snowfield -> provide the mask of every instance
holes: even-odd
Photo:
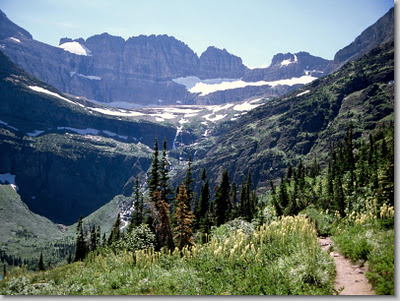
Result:
[[[14,37],[10,37],[9,39],[15,42],[20,43],[22,42],[18,39]]]
[[[297,94],[296,97],[297,97],[310,93],[310,90],[306,90],[302,92]]]
[[[62,44],[58,46],[57,47],[74,54],[78,55],[87,56],[91,56],[91,52],[89,49],[77,42],[73,41],[74,42],[67,42]]]
[[[51,96],[56,97],[60,99],[75,105],[79,105],[79,106],[83,107],[85,106],[79,103],[74,102],[64,97],[63,97],[57,93],[53,92],[50,91],[44,88],[37,86],[28,86],[28,88],[37,92],[46,94]]]
[[[283,85],[292,86],[298,84],[307,84],[318,78],[308,75],[303,75],[305,76],[290,78],[292,79],[286,79],[274,81],[268,81],[246,82],[241,80],[229,81],[224,81],[220,83],[213,84],[205,83],[204,81],[198,83],[188,90],[189,92],[194,93],[199,93],[200,96],[205,96],[214,92],[240,88],[244,88],[248,86],[269,86],[274,87],[279,85]]]
[[[84,78],[91,80],[101,80],[101,77],[90,75],[85,75],[78,73],[74,72],[70,72],[70,76],[73,77],[74,75]]]

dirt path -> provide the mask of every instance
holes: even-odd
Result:
[[[344,289],[338,295],[375,295],[374,291],[371,285],[366,278],[365,273],[367,271],[367,267],[361,267],[357,265],[352,264],[350,260],[345,258],[343,255],[336,252],[330,252],[330,256],[334,258],[336,266],[336,273],[335,288],[338,290],[343,287]],[[319,238],[319,241],[323,250],[328,251],[332,245],[332,241],[330,237],[325,238]]]

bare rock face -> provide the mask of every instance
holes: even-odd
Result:
[[[334,61],[333,63],[337,65],[336,68],[338,68],[345,63],[351,60],[354,60],[359,58],[371,50],[379,45],[393,40],[394,36],[394,8],[391,8],[387,13],[374,24],[369,27],[360,34],[352,43],[340,50],[335,54]]]
[[[209,46],[205,52],[201,54],[199,61],[200,61],[198,76],[203,79],[212,78],[240,78],[244,75],[246,68],[243,64],[241,58],[231,54],[225,49],[222,50],[212,46]]]
[[[243,65],[241,58],[223,50],[211,46],[199,57],[184,43],[170,36],[164,35],[156,35],[132,37],[127,40],[105,33],[92,36],[85,40],[81,38],[73,40],[67,37],[61,39],[58,48],[34,40],[29,32],[10,21],[4,13],[0,11],[0,48],[13,62],[40,79],[64,92],[103,102],[127,102],[141,105],[209,103],[234,101],[241,97],[250,97],[264,93],[268,96],[276,95],[277,90],[268,89],[268,93],[259,88],[246,88],[218,93],[205,99],[198,95],[190,93],[185,86],[175,83],[172,79],[193,76],[203,79],[241,79],[248,82],[255,81],[274,81],[307,75],[315,77],[320,77],[336,70],[347,61],[356,59],[378,45],[394,38],[394,11],[392,8],[387,14],[366,30],[351,44],[338,52],[332,62],[305,52],[278,54],[273,57],[270,67],[265,68],[249,69]]]
[[[278,53],[273,58],[270,66],[266,68],[262,68],[252,69],[247,71],[244,80],[249,81],[256,81],[260,80],[269,81],[274,81],[282,79],[289,79],[293,77],[300,77],[306,75],[317,77],[320,77],[329,73],[328,66],[331,61],[311,55],[307,52],[299,52],[294,54],[290,53]]]

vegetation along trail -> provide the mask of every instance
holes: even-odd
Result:
[[[367,272],[367,267],[352,264],[350,260],[345,258],[344,255],[332,251],[330,254],[334,259],[336,267],[336,274],[335,289],[339,291],[339,295],[376,295],[371,285],[365,275],[366,270]],[[319,241],[323,250],[326,251],[331,251],[332,241],[330,237],[325,238],[319,238]],[[341,287],[343,290],[341,291]]]

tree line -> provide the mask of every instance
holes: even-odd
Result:
[[[194,244],[193,233],[209,234],[212,226],[218,226],[238,217],[250,221],[256,216],[258,199],[255,192],[252,188],[252,181],[250,171],[248,172],[247,179],[243,181],[240,190],[235,182],[231,183],[227,169],[222,172],[219,182],[214,189],[214,198],[210,186],[210,181],[207,177],[207,170],[203,169],[200,176],[201,184],[200,192],[198,196],[194,191],[193,185],[194,181],[191,156],[189,154],[185,178],[174,190],[170,182],[170,165],[167,152],[167,142],[164,138],[162,151],[160,153],[157,137],[155,140],[153,156],[148,179],[148,191],[145,195],[140,187],[137,175],[135,179],[135,184],[132,195],[134,210],[129,224],[125,232],[120,230],[122,218],[118,215],[107,238],[104,233],[102,240],[100,227],[93,227],[90,232],[84,230],[82,217],[78,222],[76,236],[76,245],[74,261],[83,260],[88,253],[100,247],[126,245],[132,235],[137,236],[140,231],[142,236],[149,237],[150,232],[154,234],[154,247],[156,251],[165,248],[172,250],[176,248],[180,249]],[[141,240],[147,240],[141,236]]]
[[[291,165],[287,166],[286,174],[281,178],[280,183],[276,188],[271,180],[271,196],[277,215],[295,215],[310,205],[326,210],[327,209],[336,211],[343,217],[353,210],[359,203],[360,196],[376,199],[376,205],[381,206],[385,202],[390,206],[394,206],[394,123],[389,123],[386,127],[382,127],[374,134],[370,134],[365,138],[354,144],[352,124],[341,141],[335,144],[331,142],[326,173],[322,173],[318,162],[315,157],[311,168],[306,168],[301,160],[295,168]]]

